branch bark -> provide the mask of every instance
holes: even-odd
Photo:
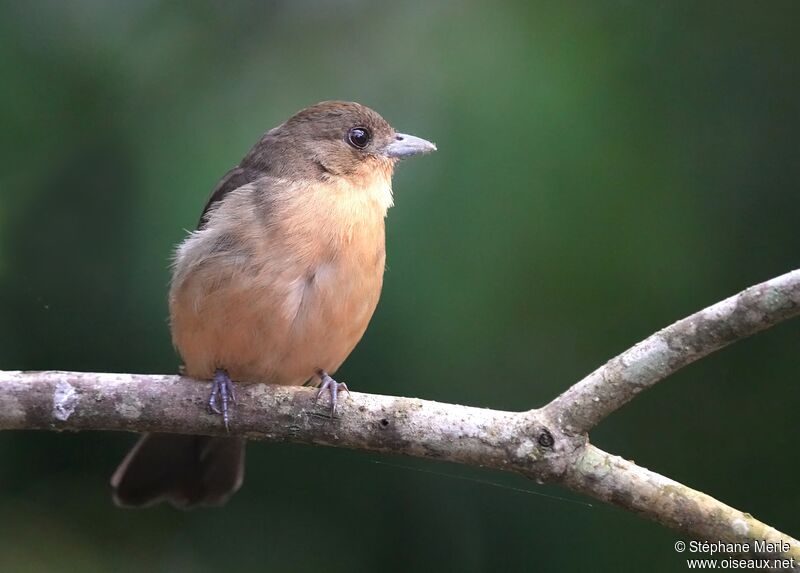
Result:
[[[511,471],[541,482],[551,482],[619,506],[684,533],[707,540],[754,545],[756,541],[776,544],[779,554],[800,564],[800,542],[709,496],[590,445],[585,432],[638,393],[687,364],[733,342],[800,313],[800,271],[794,271],[751,288],[665,328],[615,358],[541,409],[519,412],[503,412],[416,399],[356,393],[341,398],[337,416],[331,420],[327,404],[315,405],[313,389],[258,384],[239,386],[231,433],[227,434],[219,417],[205,412],[208,384],[179,376],[61,372],[0,371],[0,429],[107,430],[241,436],[254,440],[299,442],[432,458]]]
[[[800,314],[800,270],[796,270],[754,286],[662,329],[611,360],[574,385],[547,406],[546,411],[564,427],[565,431],[575,434],[587,432],[608,415],[631,400],[636,394],[662,380],[683,367],[721,348]]]

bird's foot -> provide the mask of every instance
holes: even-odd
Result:
[[[315,400],[315,405],[324,391],[328,391],[330,395],[330,401],[331,419],[335,416],[339,390],[343,390],[349,393],[349,389],[345,383],[340,383],[336,381],[328,374],[322,370],[318,370],[317,373],[322,383],[319,388]]]
[[[211,392],[208,403],[208,409],[213,413],[222,415],[226,431],[229,430],[229,404],[236,402],[234,385],[226,370],[222,369],[217,369],[214,376]]]

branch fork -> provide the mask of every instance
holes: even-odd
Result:
[[[180,376],[68,372],[54,371],[38,372],[0,371],[0,429],[100,430],[242,436],[252,440],[298,442],[430,458],[511,471],[541,482],[550,482],[621,507],[690,536],[715,542],[747,543],[751,548],[764,541],[782,549],[776,555],[800,562],[799,541],[709,496],[591,445],[587,434],[594,426],[638,394],[688,364],[730,344],[800,314],[800,270],[795,270],[750,288],[664,328],[603,365],[542,408],[521,412],[506,412],[407,398],[353,392],[340,402],[334,417],[323,403],[315,405],[315,389],[257,384],[238,386],[236,412],[228,432],[219,417],[206,412],[207,384]]]

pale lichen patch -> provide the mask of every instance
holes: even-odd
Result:
[[[59,381],[56,386],[53,396],[53,402],[52,413],[54,418],[61,421],[67,421],[74,412],[78,401],[78,395],[76,390],[69,382],[63,381]]]
[[[765,312],[770,313],[776,312],[788,303],[786,297],[780,288],[769,288],[757,301],[758,307]]]
[[[735,311],[737,307],[737,303],[736,299],[727,299],[710,307],[702,312],[704,320],[722,322],[728,321]]]
[[[540,458],[538,450],[533,441],[525,439],[527,440],[521,440],[518,446],[514,452],[514,455],[517,459],[531,461],[536,461]]]
[[[137,396],[130,394],[124,394],[120,402],[115,405],[116,412],[127,419],[138,419],[142,413],[143,403]]]
[[[669,346],[660,336],[636,345],[625,354],[624,365],[628,371],[627,378],[634,384],[648,384],[651,380],[661,378],[669,372],[669,366],[666,358],[669,354]]]
[[[749,526],[745,520],[741,519],[735,519],[732,523],[732,528],[736,534],[743,536],[747,536],[749,531]]]
[[[609,475],[612,469],[610,464],[610,460],[606,457],[597,455],[589,450],[576,461],[576,468],[579,474],[586,476],[592,476],[598,479],[602,479]]]

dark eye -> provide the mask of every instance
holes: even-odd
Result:
[[[371,139],[371,135],[368,129],[361,127],[355,127],[350,129],[347,135],[347,141],[354,147],[358,149],[362,149],[366,147]]]

